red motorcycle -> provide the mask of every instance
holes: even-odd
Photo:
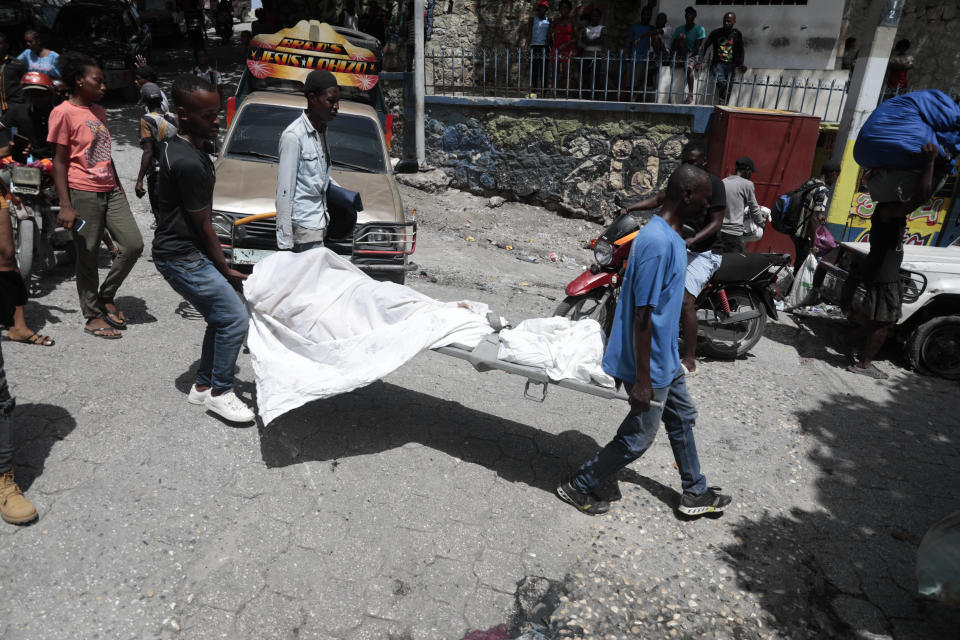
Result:
[[[724,255],[721,265],[696,300],[699,348],[705,355],[722,359],[732,359],[745,354],[758,342],[763,333],[768,316],[776,320],[777,314],[770,285],[774,283],[782,270],[788,267],[792,259],[789,254],[729,253]],[[596,262],[566,286],[566,296],[554,313],[572,319],[591,318],[597,321],[609,335],[625,268],[633,240],[642,225],[633,215],[627,213],[617,218],[592,244]]]

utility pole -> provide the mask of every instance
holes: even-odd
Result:
[[[871,15],[868,24],[878,25],[867,43],[868,57],[860,57],[857,61],[851,80],[848,96],[839,125],[837,141],[845,144],[835,145],[832,160],[839,162],[843,156],[846,143],[855,141],[863,123],[877,105],[882,91],[886,70],[895,40],[904,0],[886,0],[870,4]]]
[[[415,130],[415,148],[418,167],[422,167],[425,162],[425,102],[424,95],[425,91],[424,50],[425,45],[424,38],[424,0],[413,0],[414,24],[414,80],[415,102],[414,124]]]
[[[842,170],[835,187],[829,214],[831,221],[843,224],[849,213],[849,206],[857,187],[856,181],[859,174],[859,167],[852,158],[853,147],[862,125],[876,107],[881,95],[888,62],[895,40],[897,30],[905,0],[882,0],[870,3],[868,24],[876,25],[874,32],[868,37],[866,46],[861,49],[869,52],[867,57],[859,57],[853,72],[847,98],[839,125],[831,160],[842,164]]]

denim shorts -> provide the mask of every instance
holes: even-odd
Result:
[[[720,266],[722,259],[722,254],[717,254],[710,251],[699,253],[688,251],[687,254],[688,262],[685,279],[685,290],[694,296],[698,296],[712,276]]]

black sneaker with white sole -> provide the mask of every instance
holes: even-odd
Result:
[[[729,505],[732,499],[731,497],[720,493],[721,487],[709,487],[705,493],[700,495],[695,495],[684,493],[682,496],[679,507],[679,511],[685,515],[696,516],[712,513],[717,513],[722,512],[727,505]]]
[[[575,489],[572,485],[569,480],[565,480],[556,488],[556,493],[560,499],[575,507],[580,511],[589,515],[601,515],[607,513],[610,507],[608,502],[599,498],[592,493],[586,494]]]

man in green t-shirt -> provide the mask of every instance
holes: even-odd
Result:
[[[704,27],[695,23],[697,12],[692,6],[688,6],[684,12],[685,24],[675,30],[672,49],[678,56],[683,56],[685,61],[687,92],[684,104],[692,104],[694,100],[694,70],[699,61],[699,54],[701,45],[706,36],[706,32]]]

